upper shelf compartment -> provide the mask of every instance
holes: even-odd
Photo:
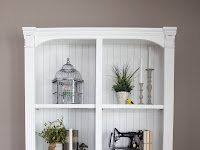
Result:
[[[84,104],[95,104],[95,92],[96,76],[95,72],[96,68],[96,40],[53,40],[40,44],[35,50],[35,104],[52,104],[52,81],[54,78],[57,71],[60,70],[67,60],[67,58],[70,58],[70,62],[74,67],[78,71],[79,71],[84,81],[84,88],[83,93],[84,97],[83,98]]]
[[[164,49],[160,46],[152,42],[144,40],[124,40],[126,39],[121,40],[117,39],[113,40],[109,39],[103,41],[103,70],[102,77],[103,75],[102,84],[102,100],[103,104],[117,104],[116,92],[112,88],[114,83],[113,78],[114,74],[112,70],[112,65],[118,65],[121,69],[124,63],[128,63],[130,67],[130,71],[134,71],[140,67],[140,59],[142,56],[143,67],[142,72],[143,84],[144,82],[143,89],[143,103],[146,104],[147,100],[147,73],[146,69],[148,68],[148,57],[149,47],[151,47],[151,66],[154,70],[152,74],[152,103],[155,105],[163,105],[164,95]],[[134,88],[131,92],[130,99],[135,104],[139,104],[139,88],[140,70],[135,74],[133,82]]]

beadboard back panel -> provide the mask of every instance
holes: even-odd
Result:
[[[152,65],[151,65],[154,70],[152,77],[153,77],[152,82],[152,104],[163,104],[164,98],[163,94],[164,90],[163,82],[164,78],[164,50],[159,46],[151,42],[146,41],[142,40],[105,40],[103,50],[103,90],[102,88],[103,96],[103,104],[117,104],[116,92],[112,90],[112,85],[114,84],[113,77],[112,66],[117,65],[121,67],[127,62],[130,66],[130,70],[133,71],[140,67],[140,57],[142,57],[143,63],[143,84],[144,82],[143,91],[143,102],[146,103],[147,101],[147,73],[146,69],[148,68],[148,49],[151,45],[151,59]],[[153,132],[153,149],[158,150],[162,149],[163,133],[163,115],[162,111],[158,110],[143,110],[121,109],[103,109],[103,131],[102,144],[104,150],[109,150],[109,146],[108,148],[111,132],[116,128],[121,132],[128,132],[142,130],[149,130]],[[130,98],[135,104],[139,104],[139,81],[140,71],[138,71],[135,76],[133,81],[134,89],[131,93]]]
[[[52,104],[52,81],[57,71],[61,69],[66,62],[67,58],[70,58],[71,63],[81,74],[84,81],[84,104],[95,104],[95,82],[96,84],[95,78],[95,74],[96,50],[95,41],[89,40],[53,40],[40,45],[36,48],[35,53],[35,82],[36,88],[35,86],[36,97],[35,104]]]
[[[81,74],[84,81],[84,104],[95,104],[95,78],[95,74],[96,50],[95,41],[87,40],[54,40],[42,44],[38,46],[35,50],[35,87],[36,96],[35,103],[38,104],[52,104],[52,81],[57,71],[61,69],[66,62],[67,58],[70,58],[71,63]],[[64,124],[68,130],[70,127],[79,131],[79,137],[78,141],[81,143],[83,142],[89,146],[89,150],[95,150],[95,109],[40,109],[36,110],[36,114],[35,131],[41,132],[44,127],[44,123],[49,121],[53,121],[59,118],[64,117]],[[42,138],[36,135],[36,150],[48,149],[48,144],[44,142]]]
[[[87,145],[88,145],[89,149],[87,150],[94,150],[95,148],[95,110],[93,109],[38,109],[40,110],[36,110],[36,114],[35,129],[37,132],[41,132],[44,128],[45,127],[44,125],[45,121],[47,124],[50,120],[50,122],[60,118],[63,116],[64,117],[63,122],[65,126],[67,129],[71,128],[75,130],[78,130],[78,140],[79,144],[84,143]],[[47,150],[49,145],[49,144],[44,141],[45,140],[37,135],[36,136],[36,150]]]
[[[148,98],[147,95],[147,73],[146,69],[148,68],[148,48],[151,47],[151,65],[154,70],[152,76],[152,104],[163,104],[164,100],[164,63],[164,49],[159,46],[153,43],[147,41],[141,40],[105,40],[103,50],[103,87],[102,91],[103,93],[103,104],[117,104],[116,92],[112,88],[114,83],[113,78],[114,75],[112,69],[112,65],[117,65],[122,68],[125,63],[128,63],[130,67],[130,71],[134,71],[140,67],[140,57],[142,57],[143,65],[143,102],[146,103]],[[135,87],[131,93],[130,98],[135,104],[139,104],[139,85],[140,71],[138,70],[134,77],[133,84]]]
[[[109,144],[111,133],[116,128],[121,132],[131,132],[135,131],[138,132],[138,130],[148,130],[152,131],[153,135],[153,141],[152,147],[153,145],[153,150],[161,150],[163,145],[163,111],[161,110],[143,110],[123,109],[104,109],[103,112],[103,119],[102,124],[103,128],[102,132],[102,142],[103,150],[109,150]]]

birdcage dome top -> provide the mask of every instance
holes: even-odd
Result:
[[[68,57],[67,59],[67,63],[62,66],[62,69],[61,69],[57,72],[53,81],[53,82],[57,80],[72,80],[81,81],[81,82],[83,81],[80,73],[76,70],[72,64],[70,64],[70,61]]]

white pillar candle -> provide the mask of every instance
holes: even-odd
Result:
[[[142,76],[143,76],[142,73],[143,67],[142,60],[142,56],[140,59],[140,83],[143,83]]]
[[[149,47],[149,51],[148,60],[148,69],[151,69],[151,47]]]
[[[73,150],[73,129],[69,129],[69,150]]]

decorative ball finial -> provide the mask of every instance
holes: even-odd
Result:
[[[71,59],[67,58],[67,64],[70,64],[70,60]]]

